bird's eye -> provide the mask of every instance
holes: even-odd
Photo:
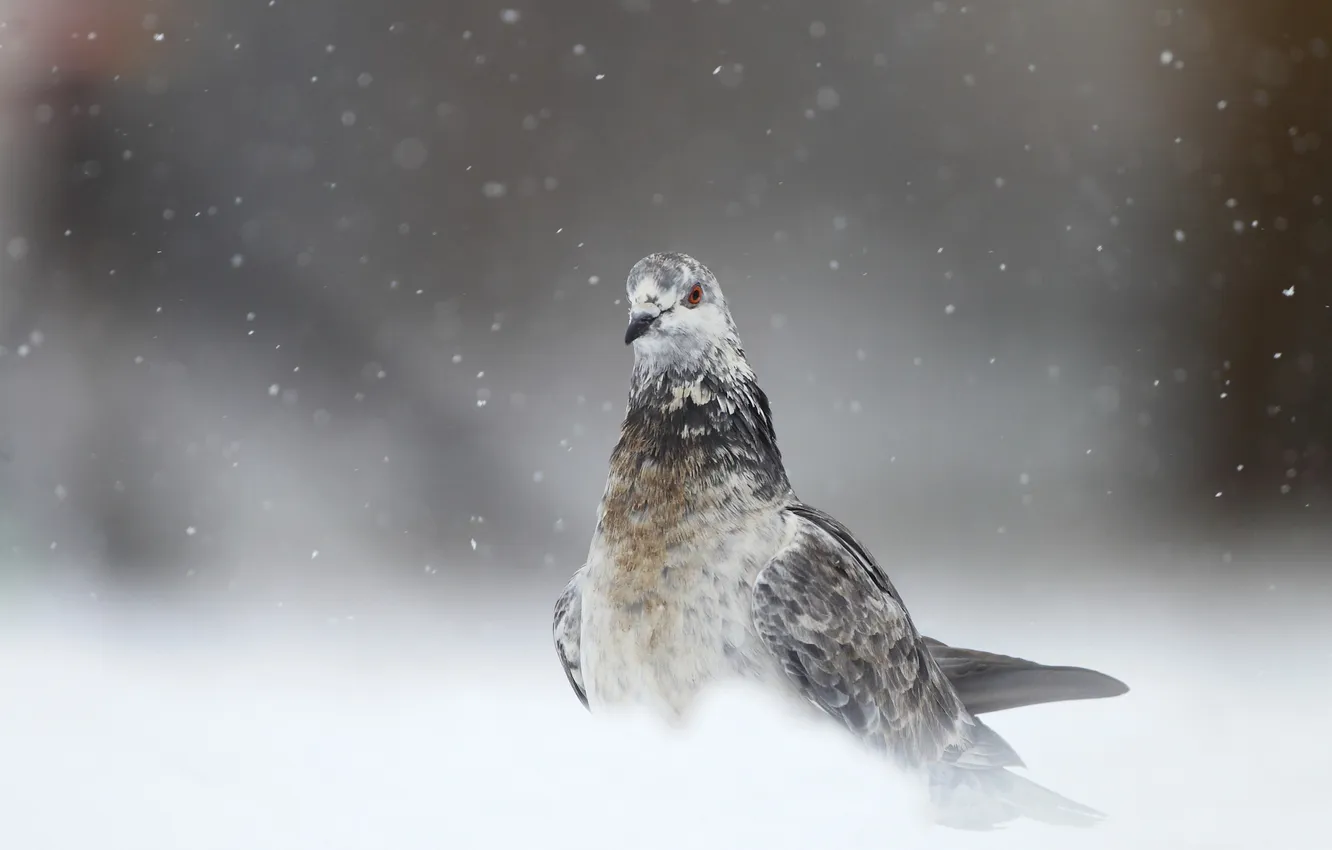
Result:
[[[703,290],[700,284],[695,284],[689,292],[686,298],[687,303],[690,307],[699,305],[703,298]]]

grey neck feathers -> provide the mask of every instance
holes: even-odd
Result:
[[[681,475],[697,476],[699,486],[732,486],[745,488],[758,498],[773,499],[789,494],[790,488],[776,440],[768,400],[738,345],[729,345],[693,362],[640,361],[635,364],[628,407],[611,465],[630,475],[646,461],[658,466],[677,466]]]

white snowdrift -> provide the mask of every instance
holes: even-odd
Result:
[[[688,731],[667,730],[645,717],[592,717],[572,697],[541,629],[521,633],[498,649],[432,634],[403,643],[299,638],[293,633],[170,640],[172,625],[145,638],[141,620],[137,639],[104,630],[47,625],[0,634],[0,847],[27,850],[409,850],[416,848],[645,848],[1004,848],[1076,850],[1080,848],[1323,848],[1330,844],[1313,828],[1332,782],[1325,680],[1299,688],[1289,650],[1263,672],[1250,666],[1203,675],[1167,642],[1152,659],[1128,650],[1111,671],[1133,684],[1133,693],[1115,700],[1028,708],[988,718],[1024,756],[1036,781],[1109,813],[1110,821],[1090,831],[1070,831],[1021,822],[994,834],[957,833],[925,824],[911,790],[832,728],[808,724],[741,688],[717,693]]]

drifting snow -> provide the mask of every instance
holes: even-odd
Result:
[[[472,642],[431,634],[394,641],[329,638],[330,630],[214,634],[137,612],[132,630],[73,627],[57,621],[0,635],[0,846],[25,850],[396,850],[455,848],[852,848],[1136,848],[1312,848],[1329,846],[1312,828],[1332,780],[1330,747],[1317,719],[1327,710],[1325,681],[1298,689],[1296,655],[1272,651],[1270,668],[1204,669],[1187,648],[1160,640],[1155,656],[1128,649],[1107,669],[1132,684],[1133,692],[1116,700],[1027,708],[988,717],[1026,758],[1033,779],[1111,815],[1092,830],[1062,830],[1024,821],[990,834],[960,833],[926,824],[917,792],[830,727],[811,724],[741,688],[717,692],[688,730],[670,730],[643,716],[589,716],[570,693],[541,626],[498,641],[484,631]],[[1042,654],[1064,662],[1080,652],[1061,645]]]

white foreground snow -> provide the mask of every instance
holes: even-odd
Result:
[[[363,639],[347,628],[214,630],[138,611],[88,624],[83,614],[24,624],[10,617],[0,637],[0,847],[24,850],[388,850],[488,848],[766,848],[1059,848],[1226,848],[1299,850],[1332,847],[1316,826],[1332,785],[1332,751],[1327,734],[1328,646],[1291,638],[1278,624],[1229,669],[1217,659],[1199,659],[1195,646],[1167,635],[1117,647],[1034,647],[995,638],[988,648],[1094,664],[1128,680],[1135,690],[1120,699],[1029,708],[988,716],[1028,762],[1031,778],[1111,815],[1104,825],[1081,832],[1022,822],[989,834],[963,833],[926,825],[909,790],[833,728],[812,726],[742,690],[718,693],[688,731],[665,730],[649,718],[588,716],[570,693],[539,621],[512,633],[492,627],[467,642],[465,624],[391,639]],[[1301,664],[1323,670],[1301,684]]]

